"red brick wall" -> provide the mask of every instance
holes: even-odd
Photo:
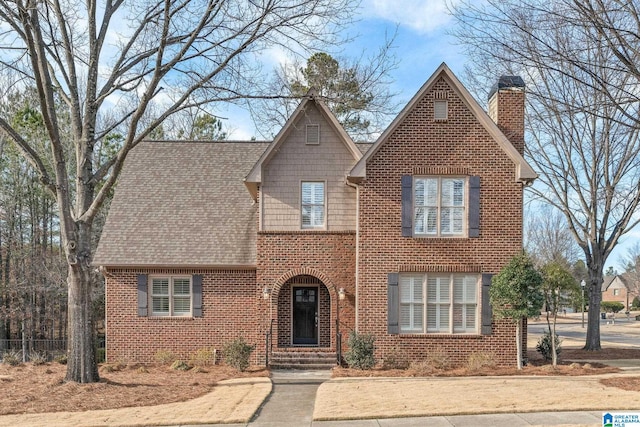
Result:
[[[273,341],[281,347],[289,346],[290,336],[291,284],[297,276],[314,276],[325,286],[320,285],[320,346],[335,349],[335,324],[337,316],[336,305],[337,300],[340,306],[339,318],[341,331],[346,334],[354,328],[355,316],[355,232],[299,231],[301,232],[259,232],[257,240],[257,282],[260,289],[267,287],[272,289],[271,300],[272,308],[265,304],[261,307],[261,315],[266,325],[270,315],[274,322],[274,334],[278,339]],[[343,301],[339,301],[337,293],[340,288],[344,288],[347,296]]]
[[[441,78],[431,90],[447,93],[449,114],[446,122],[434,122],[433,117],[433,92],[426,94],[367,164],[367,175],[359,189],[359,300],[357,325],[360,332],[370,333],[376,336],[376,357],[381,358],[395,349],[414,359],[419,359],[434,351],[445,351],[453,363],[464,364],[472,353],[482,351],[495,352],[497,362],[510,366],[516,363],[515,326],[507,321],[493,323],[493,335],[388,335],[387,330],[387,274],[391,272],[414,271],[473,271],[496,274],[522,247],[522,185],[515,182],[515,166],[475,118],[445,79]],[[477,175],[481,177],[480,238],[407,238],[401,236],[401,175],[432,174],[435,170],[436,174]]]
[[[255,312],[256,308],[262,301],[261,291],[256,287],[256,275],[254,270],[244,270],[222,271],[218,270],[168,269],[138,270],[128,269],[110,269],[105,273],[106,281],[106,310],[107,362],[136,362],[145,363],[154,362],[154,356],[158,350],[170,350],[182,358],[187,359],[198,349],[213,347],[220,351],[224,344],[239,337],[243,337],[248,343],[256,345],[251,362],[255,364],[264,364],[264,337],[258,327]],[[202,295],[202,318],[180,317],[167,318],[138,316],[137,307],[137,274],[149,274],[186,275],[203,274]]]
[[[498,126],[505,135],[522,155],[524,151],[524,91],[521,89],[501,89],[496,92],[497,100],[497,117],[493,119],[497,122]]]

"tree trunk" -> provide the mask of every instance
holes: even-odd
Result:
[[[554,306],[553,320],[552,329],[550,332],[551,341],[552,361],[552,366],[555,367],[557,366],[557,357],[556,334],[557,312],[557,306],[558,305]]]
[[[91,271],[89,266],[82,266],[78,264],[69,267],[68,280],[68,355],[66,381],[73,381],[81,383],[99,382],[99,378],[95,356],[95,351],[91,310]]]
[[[90,263],[91,233],[91,225],[79,222],[75,222],[72,237],[66,235],[64,239],[65,249],[69,266],[68,273],[68,351],[67,371],[65,380],[83,383],[89,383],[100,381],[95,357],[94,332],[91,307],[92,299],[92,268]]]
[[[603,280],[603,262],[593,262],[589,267],[589,299],[586,342],[583,350],[596,351],[601,350],[600,333],[600,309],[602,297],[601,288]],[[598,258],[594,252],[594,260]]]
[[[516,323],[516,338],[517,360],[517,369],[520,370],[522,369],[522,343],[521,338],[522,320],[523,319],[519,318]]]

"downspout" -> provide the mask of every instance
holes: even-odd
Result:
[[[355,330],[357,333],[359,329],[358,326],[359,318],[358,314],[359,300],[358,294],[359,282],[359,205],[360,199],[359,192],[360,188],[357,184],[350,182],[347,177],[346,184],[356,189],[356,219],[355,256],[355,323]]]

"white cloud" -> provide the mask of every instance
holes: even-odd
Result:
[[[420,1],[412,0],[366,0],[363,4],[364,13],[369,16],[390,21],[410,28],[420,33],[427,33],[437,29],[447,24],[451,19],[447,9],[446,0],[424,0]],[[458,1],[449,1],[450,4],[454,4]]]

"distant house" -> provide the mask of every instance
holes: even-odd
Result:
[[[624,273],[613,276],[604,276],[604,279],[601,290],[602,294],[602,301],[612,301],[624,303],[625,311],[630,309],[634,298],[638,295],[637,288],[634,283],[634,276],[628,273]]]
[[[346,346],[346,336],[354,330],[375,335],[377,360],[398,352],[415,361],[438,352],[454,363],[465,363],[473,353],[489,352],[501,366],[515,363],[514,323],[492,319],[488,290],[492,278],[522,247],[523,188],[537,177],[524,158],[524,85],[520,77],[502,77],[491,92],[488,115],[444,63],[432,75],[374,144],[355,144],[321,100],[310,92],[272,142],[145,142],[134,149],[126,161],[94,261],[106,278],[107,360],[151,361],[158,350],[170,350],[185,358],[203,346],[219,348],[239,335],[256,346],[253,363],[283,364],[285,359],[334,360]]]

